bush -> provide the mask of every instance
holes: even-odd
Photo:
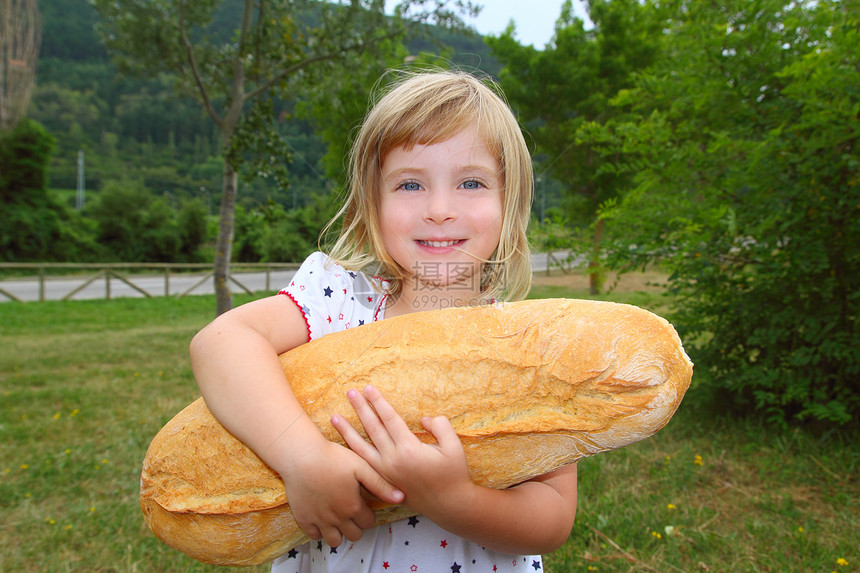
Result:
[[[723,404],[756,410],[775,423],[815,420],[841,425],[860,418],[860,206],[860,164],[856,156],[860,133],[860,93],[856,88],[856,71],[860,65],[860,39],[857,16],[841,9],[838,3],[820,3],[813,7],[797,5],[783,12],[783,1],[760,2],[761,13],[744,21],[743,1],[731,6],[701,4],[689,14],[679,14],[674,26],[672,57],[640,79],[637,89],[615,100],[641,113],[638,121],[606,127],[600,141],[618,140],[603,152],[625,152],[639,185],[620,202],[604,205],[603,217],[614,231],[612,264],[628,268],[659,260],[670,268],[669,286],[679,305],[674,318],[697,365],[697,388]],[[786,22],[786,26],[772,27],[770,21]],[[741,18],[727,28],[726,19]]]
[[[11,131],[0,138],[0,260],[22,262],[80,260],[91,259],[98,248],[92,240],[89,227],[77,215],[53,200],[47,190],[47,171],[55,140],[39,123],[25,118]]]
[[[288,211],[280,205],[270,201],[263,207],[249,211],[237,206],[236,215],[236,239],[234,243],[234,258],[240,262],[301,262],[309,254],[318,249],[318,240],[321,230],[334,214],[334,210],[325,197],[315,197],[309,205]]]
[[[188,200],[182,203],[178,212],[174,208],[172,199],[168,204],[162,197],[154,197],[140,181],[126,181],[108,183],[100,192],[89,213],[97,228],[97,240],[105,249],[106,257],[119,262],[190,262],[199,260],[198,251],[205,241],[207,236],[205,208],[200,200]]]

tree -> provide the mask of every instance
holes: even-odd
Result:
[[[0,260],[15,261],[32,260],[47,251],[58,234],[59,220],[57,213],[50,204],[46,189],[47,169],[55,141],[40,124],[28,119],[18,122],[11,131],[0,134]]]
[[[288,151],[274,128],[272,97],[275,93],[289,98],[296,96],[305,77],[315,68],[331,65],[349,53],[371,51],[402,33],[408,19],[450,22],[460,10],[474,11],[469,2],[433,2],[426,0],[403,2],[392,17],[386,17],[382,0],[354,0],[336,3],[307,0],[245,0],[232,38],[216,38],[208,29],[214,18],[232,5],[228,2],[220,12],[218,0],[92,0],[103,22],[100,28],[103,40],[120,68],[127,72],[171,74],[180,92],[195,98],[218,127],[224,152],[222,193],[214,269],[218,314],[232,308],[232,297],[227,283],[231,256],[239,166],[247,164],[250,175],[272,177],[285,186]]]
[[[36,0],[0,0],[0,132],[11,129],[26,113],[34,81],[41,37],[41,29]]]
[[[572,202],[585,213],[569,213],[568,220],[588,222],[596,221],[591,238],[590,274],[592,295],[599,291],[599,266],[603,219],[596,218],[599,205],[626,189],[630,175],[615,169],[616,158],[600,155],[589,142],[583,140],[583,131],[593,123],[603,124],[616,120],[622,111],[609,105],[609,100],[622,89],[632,85],[634,74],[649,67],[657,54],[660,24],[653,6],[649,3],[641,4],[635,0],[588,0],[589,16],[594,25],[593,29],[585,30],[583,21],[574,16],[572,2],[567,0],[557,21],[553,41],[542,50],[518,44],[514,37],[515,29],[511,27],[499,37],[487,39],[492,51],[505,65],[499,77],[502,87],[523,121],[528,125],[537,145],[537,153],[546,157],[544,169],[565,185],[571,194],[585,200]]]
[[[87,258],[97,246],[91,241],[85,224],[61,206],[54,203],[47,190],[47,173],[55,140],[39,123],[24,117],[11,131],[0,134],[0,260],[21,262],[67,260],[71,257]]]
[[[777,423],[809,419],[841,424],[860,418],[860,331],[860,163],[857,158],[860,129],[860,20],[855,5],[836,1],[732,0],[721,3],[682,3],[666,14],[667,48],[663,58],[614,103],[638,114],[638,119],[602,132],[603,154],[622,153],[636,173],[635,187],[620,200],[604,206],[603,215],[620,231],[611,238],[619,269],[658,261],[670,271],[669,286],[679,307],[675,319],[698,370],[698,393],[706,392],[721,405],[757,409]]]

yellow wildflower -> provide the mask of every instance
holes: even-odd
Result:
[[[656,531],[652,531],[651,535],[658,539],[662,539],[662,535],[660,533]]]
[[[702,456],[697,454],[694,459],[694,464],[699,466],[703,466],[703,461]]]
[[[72,417],[76,417],[80,412],[80,410],[76,408],[71,412],[70,416]]]
[[[667,505],[667,509],[669,510],[673,510],[677,508],[676,507],[673,503],[668,503]]]
[[[21,464],[19,467],[19,469],[23,470],[27,470],[29,467],[29,465],[27,464]]]
[[[846,559],[839,557],[836,562],[838,566],[843,567],[849,565],[849,563]]]
[[[59,419],[61,417],[61,413],[60,412],[56,412],[55,414],[54,412],[53,419],[55,420]]]
[[[56,522],[53,518],[49,517],[46,517],[45,520],[46,523],[50,525],[52,525],[56,524]]]

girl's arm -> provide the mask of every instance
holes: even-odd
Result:
[[[438,445],[424,444],[414,436],[400,417],[375,388],[367,387],[364,395],[354,390],[347,394],[373,444],[368,443],[340,416],[333,417],[332,422],[352,449],[364,458],[385,478],[406,493],[405,504],[427,517],[444,529],[494,551],[509,554],[535,554],[553,552],[568,538],[574,522],[577,496],[577,469],[575,464],[568,466],[505,490],[496,490],[475,485],[469,477],[463,447],[448,420],[444,416],[422,420],[423,426],[435,436]]]
[[[278,355],[307,341],[307,329],[301,312],[287,296],[277,295],[238,307],[218,317],[195,336],[190,345],[192,370],[208,407],[221,424],[256,453],[283,478],[291,508],[301,528],[312,538],[323,538],[332,546],[338,546],[343,536],[354,541],[360,537],[363,529],[374,525],[374,514],[360,495],[361,484],[381,499],[394,503],[402,502],[402,496],[363,460],[351,451],[325,439],[299,404],[281,368]]]

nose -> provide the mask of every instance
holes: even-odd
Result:
[[[451,191],[438,189],[427,193],[426,198],[424,220],[439,224],[447,221],[451,221],[457,218],[457,203],[454,195]]]

